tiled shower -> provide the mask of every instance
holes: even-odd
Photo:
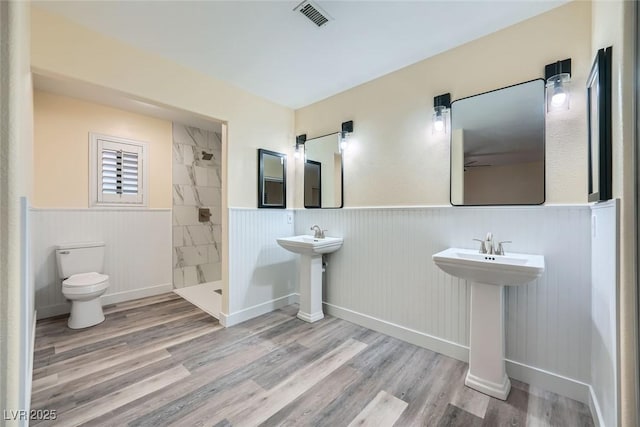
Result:
[[[177,123],[173,123],[173,266],[173,280],[175,288],[179,288],[221,280],[221,157],[221,129],[206,130]],[[200,215],[200,209],[205,209],[204,216]],[[206,208],[210,214],[208,218]]]

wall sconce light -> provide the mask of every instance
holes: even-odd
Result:
[[[545,65],[546,95],[547,112],[565,110],[569,110],[569,85],[571,74],[571,58]]]
[[[296,141],[294,157],[297,158],[295,159],[300,158],[301,152],[301,146],[303,151],[304,145],[306,141],[307,137],[307,135],[306,134],[302,134],[297,136],[296,137]]]
[[[439,134],[446,133],[447,129],[447,120],[449,113],[451,105],[451,100],[450,93],[447,93],[434,97],[434,111],[432,119],[433,121],[433,134]]]
[[[347,148],[348,144],[348,140],[350,136],[353,132],[354,127],[353,126],[353,121],[346,121],[348,122],[343,122],[341,126],[340,139],[340,145],[341,151],[343,151]]]

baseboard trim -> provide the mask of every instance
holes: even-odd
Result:
[[[365,327],[402,340],[410,343],[468,363],[468,347],[399,325],[348,309],[324,302],[323,305],[327,314],[358,324]]]
[[[103,306],[157,295],[164,293],[170,292],[174,289],[172,283],[165,283],[167,284],[156,285],[144,288],[125,291],[104,295],[101,298],[101,303]],[[42,319],[64,314],[68,314],[70,311],[70,302],[65,302],[65,303],[43,307],[39,307],[37,311],[37,318]]]
[[[407,342],[456,359],[468,363],[469,347],[437,337],[345,308],[324,302],[325,313],[348,321]],[[506,369],[509,377],[552,392],[589,404],[591,394],[589,385],[583,382],[514,361],[506,359]]]
[[[107,294],[101,297],[101,302],[103,306],[141,298],[153,296],[173,291],[173,283],[167,283],[138,289],[119,292],[117,293]]]
[[[605,427],[605,425],[599,403],[594,391],[593,387],[589,386],[589,400],[588,405],[591,412],[592,418],[594,422],[594,427]]]
[[[555,373],[520,363],[512,360],[506,359],[506,366],[507,374],[512,378],[543,389],[581,402],[587,404],[589,403],[590,390],[590,385],[580,381]]]
[[[291,293],[291,294],[278,298],[270,300],[260,304],[229,314],[221,312],[219,322],[225,327],[230,327],[251,319],[262,315],[286,306],[298,302],[298,293]]]

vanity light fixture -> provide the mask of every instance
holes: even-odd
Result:
[[[307,135],[306,134],[302,134],[297,136],[296,137],[296,141],[294,157],[297,158],[295,159],[300,158],[301,145],[303,150],[304,149],[304,145],[306,141],[307,137]]]
[[[448,117],[451,105],[451,101],[450,92],[445,94],[439,95],[434,97],[434,110],[432,119],[433,121],[433,134],[439,134],[446,133],[447,129],[447,117]]]
[[[341,151],[343,151],[347,148],[348,144],[348,140],[350,136],[353,132],[353,121],[346,121],[348,122],[343,122],[341,126],[340,139],[340,147]]]
[[[569,85],[571,74],[571,58],[545,65],[546,97],[547,112],[569,110]]]

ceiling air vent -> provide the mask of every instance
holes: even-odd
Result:
[[[319,6],[308,0],[305,0],[293,9],[295,11],[299,11],[306,17],[313,22],[316,26],[320,27],[333,19],[326,12],[322,10]]]

